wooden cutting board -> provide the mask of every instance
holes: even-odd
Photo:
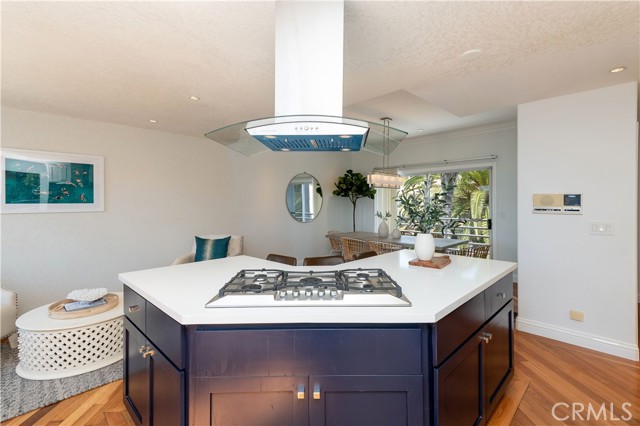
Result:
[[[105,312],[117,306],[119,298],[117,294],[108,293],[104,297],[107,303],[94,307],[70,311],[66,311],[63,304],[74,302],[72,299],[64,299],[50,305],[48,309],[48,314],[50,318],[57,319],[72,319],[84,317],[100,313]]]
[[[416,258],[410,261],[409,260],[409,265],[415,266],[426,267],[441,269],[451,263],[451,258],[447,255],[440,256],[435,256],[430,260],[420,260]]]

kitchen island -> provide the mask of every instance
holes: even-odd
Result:
[[[410,249],[336,266],[312,268],[319,271],[352,268],[383,268],[401,287],[411,306],[342,306],[333,302],[326,306],[217,308],[203,307],[240,269],[255,268],[306,270],[310,267],[293,267],[245,256],[125,273],[118,276],[125,285],[125,403],[136,422],[149,425],[172,424],[256,424],[435,425],[482,424],[494,408],[513,373],[513,348],[512,273],[516,267],[514,263],[454,256],[450,265],[440,270],[407,265],[416,255]]]

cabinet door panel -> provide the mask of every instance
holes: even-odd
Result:
[[[509,304],[486,325],[484,332],[491,334],[491,340],[484,346],[485,376],[486,403],[487,409],[487,417],[490,415],[503,393],[505,386],[513,372],[513,319],[512,304]]]
[[[410,376],[310,376],[309,380],[310,392],[312,396],[309,402],[309,417],[311,425],[354,426],[366,426],[385,425],[394,426],[423,424],[422,410],[423,402],[423,376],[414,375]],[[312,397],[315,389],[319,394],[319,398]]]
[[[125,348],[124,367],[125,400],[131,414],[134,419],[144,426],[149,425],[150,417],[149,405],[150,391],[150,378],[148,364],[148,360],[143,358],[139,350],[140,347],[146,347],[147,341],[142,333],[126,319],[124,323],[124,344]]]
[[[184,407],[183,401],[184,377],[184,372],[177,369],[154,347],[155,354],[150,359],[152,375],[151,394],[151,405],[153,426],[181,426],[185,424]]]
[[[193,425],[211,425],[220,426],[227,425],[266,426],[296,426],[308,424],[308,403],[309,393],[307,387],[307,377],[259,377],[239,378],[199,378],[194,380],[194,414]],[[298,391],[301,386],[304,391],[304,399],[298,399]]]
[[[478,335],[475,335],[453,354],[448,360],[435,370],[435,425],[440,426],[469,426],[481,424],[483,417],[482,360],[483,344]]]

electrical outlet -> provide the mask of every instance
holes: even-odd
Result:
[[[570,310],[570,319],[575,321],[584,322],[584,313],[580,311],[574,310]]]

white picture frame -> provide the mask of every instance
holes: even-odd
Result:
[[[3,148],[0,151],[0,213],[100,212],[104,210],[104,157],[79,154]]]

